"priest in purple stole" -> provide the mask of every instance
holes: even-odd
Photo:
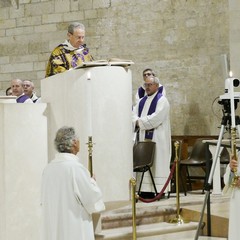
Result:
[[[160,83],[158,78],[153,76],[146,79],[144,85],[147,95],[140,100],[133,110],[133,120],[134,126],[139,129],[139,141],[152,141],[156,142],[156,146],[154,163],[152,169],[153,176],[155,181],[158,193],[160,192],[164,185],[168,177],[170,170],[171,148],[171,140],[170,117],[170,106],[168,101],[159,88]],[[141,192],[154,192],[154,190],[151,181],[150,176],[147,172],[143,180],[143,184],[141,188]],[[139,183],[138,175],[137,177],[137,183]],[[168,188],[164,191],[168,192]]]

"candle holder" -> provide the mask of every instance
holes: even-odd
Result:
[[[87,142],[88,148],[88,169],[92,178],[93,175],[93,170],[92,157],[93,147],[92,136],[88,136],[88,144]]]

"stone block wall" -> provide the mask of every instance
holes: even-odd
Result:
[[[148,67],[154,68],[162,83],[166,88],[168,99],[171,105],[171,122],[173,135],[205,135],[218,134],[222,113],[222,106],[218,104],[215,98],[224,93],[224,84],[225,76],[223,72],[222,55],[229,56],[230,52],[229,33],[229,0],[212,0],[206,1],[184,0],[73,0],[6,0],[0,2],[0,93],[3,94],[11,79],[16,78],[33,80],[36,86],[37,93],[41,95],[40,80],[45,76],[45,69],[51,50],[66,38],[66,29],[69,22],[76,21],[84,23],[86,27],[86,42],[92,54],[96,60],[114,57],[133,60],[135,64],[131,67],[133,74],[133,97],[142,80],[142,70]]]

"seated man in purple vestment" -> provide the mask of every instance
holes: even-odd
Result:
[[[16,100],[17,103],[33,103],[33,101],[26,95],[24,93],[23,85],[23,81],[19,79],[15,79],[11,81],[11,83],[12,95],[17,97]]]
[[[24,80],[23,83],[24,94],[28,96],[33,102],[34,103],[36,103],[38,99],[38,98],[35,91],[34,90],[34,84],[33,82],[28,80]]]

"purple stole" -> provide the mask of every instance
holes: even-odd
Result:
[[[155,112],[158,100],[163,96],[162,93],[162,87],[160,87],[157,94],[156,95],[153,99],[150,105],[147,115],[150,115]],[[139,103],[138,112],[138,117],[141,117],[142,112],[143,108],[148,96],[146,96],[142,98]],[[146,130],[145,133],[145,139],[150,139],[151,141],[153,137],[154,129],[149,129],[151,130]]]
[[[143,87],[139,87],[138,90],[138,95],[140,100],[142,97],[144,97],[145,93],[145,89]],[[159,87],[159,88],[158,92],[162,93],[163,91],[163,86]]]
[[[145,89],[143,87],[139,87],[138,89],[138,93],[139,99],[143,97],[144,97],[145,93]]]
[[[20,97],[16,99],[17,103],[23,103],[28,99],[30,98],[26,95],[24,95],[20,96]]]

